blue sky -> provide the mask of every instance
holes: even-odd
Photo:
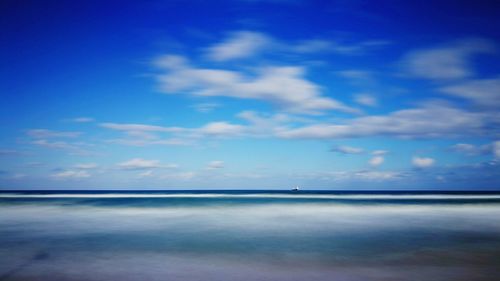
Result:
[[[304,1],[297,0],[165,1],[7,1],[0,3],[1,45],[0,122],[0,189],[92,189],[105,188],[223,189],[227,188],[286,189],[296,185],[311,189],[500,189],[500,12],[500,5],[494,1]]]

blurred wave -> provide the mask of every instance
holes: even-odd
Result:
[[[0,280],[229,280],[496,280],[500,255],[500,203],[496,202],[498,195],[478,194],[472,196],[464,194],[289,194],[264,193],[236,194],[212,193],[140,194],[130,193],[90,193],[42,194],[2,193],[0,203]],[[346,196],[355,199],[344,201],[337,200]]]

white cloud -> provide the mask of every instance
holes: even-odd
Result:
[[[390,181],[398,179],[404,176],[404,174],[400,172],[392,171],[385,171],[363,170],[357,171],[345,171],[323,172],[310,174],[309,177],[315,179],[320,179],[330,181],[375,181],[379,182]]]
[[[70,132],[54,131],[46,129],[31,129],[26,132],[28,136],[39,139],[44,138],[75,138],[82,134],[80,133],[82,132]]]
[[[329,52],[344,55],[358,55],[362,54],[371,49],[376,48],[390,44],[390,42],[385,40],[375,40],[352,43],[351,44],[332,40],[313,39],[311,40],[307,40],[300,42],[297,44],[293,44],[288,48],[293,52],[306,53]]]
[[[189,142],[189,138],[197,138],[203,136],[221,137],[228,136],[238,136],[244,132],[245,127],[241,125],[233,124],[223,121],[216,122],[211,122],[201,127],[195,128],[167,127],[156,126],[141,124],[121,124],[111,123],[101,124],[103,127],[124,132],[132,139],[124,139],[112,140],[113,142],[117,142],[125,144],[140,146],[154,144],[179,145],[185,144]],[[183,138],[178,138],[162,139],[157,135],[152,133],[163,133],[170,133]]]
[[[382,47],[391,43],[385,40],[372,40],[348,43],[334,40],[316,39],[303,40],[296,42],[286,42],[261,32],[249,31],[237,31],[230,33],[225,40],[206,49],[206,55],[208,59],[219,62],[252,57],[264,52],[275,52],[287,54],[308,54],[322,52],[334,53],[341,55],[359,55],[365,53],[366,51]]]
[[[478,146],[471,144],[463,143],[459,143],[452,146],[451,149],[457,152],[468,155],[477,155],[488,154],[490,153],[492,149],[492,145],[491,144],[487,144]]]
[[[133,170],[136,169],[144,169],[159,168],[160,166],[160,161],[158,160],[148,160],[140,158],[134,158],[127,161],[119,163],[118,165],[120,168]]]
[[[263,33],[247,31],[239,31],[231,34],[226,40],[207,49],[207,57],[212,60],[217,61],[225,61],[250,57],[255,55],[263,49],[272,44],[272,39]]]
[[[307,40],[300,42],[297,44],[292,46],[292,50],[299,53],[313,53],[326,51],[332,49],[332,45],[333,45],[331,41],[318,39],[315,39],[311,40]]]
[[[70,121],[78,123],[85,123],[94,122],[95,120],[94,118],[86,117],[78,117],[76,118],[70,119]]]
[[[417,50],[409,53],[403,58],[402,64],[407,74],[415,77],[436,80],[463,79],[472,76],[474,73],[470,64],[470,58],[474,55],[484,53],[489,53],[494,51],[494,47],[492,43],[486,40],[480,39],[466,39],[449,45],[428,49]]]
[[[471,144],[461,143],[459,143],[452,146],[452,149],[458,152],[471,155],[478,154],[478,151],[476,146]]]
[[[446,177],[442,176],[443,175],[439,175],[435,177],[436,180],[440,182],[445,182],[447,181]]]
[[[129,124],[107,123],[101,124],[102,127],[125,133],[126,137],[108,140],[108,142],[134,146],[161,145],[195,145],[201,139],[207,137],[217,138],[240,137],[272,137],[278,132],[285,129],[286,124],[290,122],[310,122],[310,119],[295,117],[285,114],[261,114],[251,111],[242,111],[235,116],[247,124],[235,124],[224,121],[211,122],[199,127],[190,128],[154,126],[145,124]],[[168,138],[159,135],[164,133],[167,134]]]
[[[500,141],[493,141],[493,142],[481,145],[476,145],[465,143],[459,143],[452,146],[451,149],[455,151],[456,152],[471,156],[482,155],[492,155],[496,159],[500,159]]]
[[[14,180],[17,180],[22,179],[26,177],[26,174],[18,173],[14,173],[16,174],[13,174],[10,178]]]
[[[351,119],[339,124],[323,123],[280,131],[277,135],[283,138],[300,138],[323,139],[350,138],[358,137],[381,136],[392,136],[404,138],[425,138],[448,137],[493,134],[497,133],[488,129],[488,124],[494,119],[492,116],[474,112],[465,111],[461,109],[441,104],[427,104],[422,107],[410,109],[405,109],[393,112],[387,115],[380,115],[360,117]]]
[[[262,114],[252,111],[242,111],[236,116],[248,122],[248,125],[246,125],[245,133],[247,136],[260,137],[267,137],[274,136],[278,132],[284,129],[287,123],[294,122],[307,122],[309,121],[301,118],[296,118],[289,115],[280,113],[271,115]]]
[[[373,150],[371,154],[375,156],[382,156],[388,153],[388,151],[386,150],[375,150],[374,152]]]
[[[22,153],[16,150],[8,149],[0,149],[0,156],[13,155],[18,155],[22,154]]]
[[[38,140],[35,140],[30,143],[37,145],[49,148],[58,149],[74,149],[77,148],[71,145],[66,142],[60,141],[51,142],[47,140],[42,139]]]
[[[175,127],[166,127],[151,125],[137,124],[133,124],[127,123],[129,124],[109,123],[101,123],[100,126],[106,128],[120,131],[133,132],[178,132],[182,130],[181,128]]]
[[[494,155],[496,159],[500,159],[500,141],[496,141],[494,142],[493,143],[493,149]]]
[[[360,113],[360,110],[349,106],[329,96],[322,95],[320,86],[305,78],[305,68],[295,65],[283,66],[283,64],[251,65],[241,70],[233,70],[209,67],[202,68],[195,66],[185,57],[174,55],[165,55],[153,60],[153,65],[161,71],[156,76],[159,91],[171,94],[177,94],[181,93],[202,96],[220,96],[244,99],[255,99],[273,103],[283,109],[291,112],[311,114],[317,114],[329,110],[336,110],[351,113]],[[231,60],[252,57],[265,51],[280,55],[293,55],[325,51],[341,54],[359,54],[369,49],[388,44],[388,41],[375,40],[346,44],[331,40],[305,40],[298,43],[281,41],[263,33],[250,31],[238,31],[232,33],[223,41],[205,49],[206,55],[211,61],[224,62]],[[211,110],[211,106],[201,106],[200,111]]]
[[[194,140],[204,136],[217,137],[231,137],[238,136],[244,133],[245,127],[241,125],[232,124],[224,121],[212,122],[198,128],[165,127],[142,124],[127,124],[107,123],[101,124],[101,126],[110,129],[123,132],[128,137],[109,140],[108,142],[134,146],[161,145],[193,145]],[[166,133],[174,136],[175,137],[164,138],[160,137],[157,133]]]
[[[241,134],[244,130],[244,126],[231,124],[226,122],[211,122],[204,126],[199,129],[198,132],[206,135],[215,136],[236,136]]]
[[[160,138],[152,140],[145,139],[139,138],[132,138],[121,138],[108,140],[109,143],[114,143],[122,145],[142,147],[144,146],[157,145],[180,146],[187,146],[194,145],[194,141],[190,139],[180,138],[174,138],[160,139]]]
[[[119,139],[111,140],[111,143],[112,142],[124,145],[135,146],[144,146],[155,145],[178,146],[191,146],[196,145],[196,141],[194,139],[184,138],[178,138],[174,137],[172,138],[152,140],[151,141],[145,140],[123,139]]]
[[[417,168],[426,168],[430,167],[434,165],[435,161],[433,158],[415,156],[415,157],[412,158],[412,164]]]
[[[152,65],[157,68],[162,69],[174,69],[181,70],[186,68],[189,67],[189,62],[185,57],[177,55],[162,55],[152,60]]]
[[[212,111],[217,108],[221,106],[220,104],[216,103],[199,103],[192,106],[196,111],[203,113],[207,113]]]
[[[145,171],[139,174],[138,176],[141,178],[148,177],[152,177],[154,174],[152,170],[148,170],[146,171]]]
[[[167,138],[163,138],[158,135],[159,133],[176,134],[174,135],[185,134],[192,134],[192,129],[176,127],[166,127],[153,125],[124,123],[123,124],[117,123],[100,123],[101,127],[125,133],[126,137],[108,140],[108,142],[132,146],[164,145],[191,145],[193,144],[192,140],[185,138],[171,137]]]
[[[384,161],[385,160],[383,156],[376,156],[372,157],[369,161],[369,164],[372,166],[376,167],[381,165]]]
[[[224,168],[224,163],[223,161],[215,160],[217,161],[212,161],[207,164],[207,169],[219,169]]]
[[[372,72],[367,71],[363,70],[352,69],[348,69],[346,70],[338,71],[335,73],[341,77],[346,78],[353,81],[357,83],[360,82],[364,84],[368,83],[372,83],[374,80]]]
[[[500,107],[500,78],[493,79],[485,79],[471,80],[464,82],[444,87],[443,86],[440,90],[445,93],[453,96],[463,98],[473,102],[477,105],[488,108],[496,108]]]
[[[359,104],[364,106],[368,106],[373,107],[378,105],[378,101],[377,100],[373,95],[369,94],[358,94],[353,98],[355,98],[355,102]]]
[[[15,180],[20,180],[27,177],[27,175],[22,173],[12,173],[12,174],[7,172],[7,171],[0,170],[0,179]]]
[[[254,99],[270,102],[288,111],[302,113],[316,114],[326,110],[337,110],[350,113],[360,113],[357,109],[350,107],[334,99],[321,95],[320,87],[312,82],[304,78],[305,69],[297,66],[258,67],[255,75],[246,75],[241,72],[228,70],[196,68],[188,65],[185,58],[167,55],[156,60],[156,65],[161,67],[165,72],[156,76],[161,91],[167,93],[186,93],[201,96],[222,96],[243,99]]]
[[[163,174],[159,176],[160,179],[177,180],[182,180],[182,181],[186,180],[190,180],[196,177],[198,175],[194,172],[188,171],[189,172],[185,172],[173,173]]]
[[[401,174],[397,172],[391,171],[358,171],[360,172],[355,172],[353,176],[355,179],[379,181],[393,180],[401,177]]]
[[[80,142],[70,143],[63,141],[51,141],[44,139],[36,139],[30,142],[30,144],[36,145],[42,147],[58,150],[61,150],[66,151],[71,154],[77,154],[82,155],[91,154],[92,152],[84,148],[85,147],[89,146],[89,144],[84,143]]]
[[[348,146],[338,146],[333,148],[332,147],[331,151],[337,152],[345,154],[359,154],[364,152],[365,151],[361,148],[352,147]]]
[[[90,175],[87,171],[81,170],[76,171],[72,170],[67,170],[69,171],[64,171],[57,173],[56,173],[51,176],[57,179],[74,179],[85,178],[90,177]]]
[[[191,128],[155,126],[140,124],[125,124],[107,123],[105,127],[125,133],[127,138],[114,139],[108,141],[128,145],[140,146],[153,145],[195,145],[202,139],[207,137],[218,138],[253,137],[275,137],[289,139],[337,139],[371,137],[396,137],[406,139],[441,138],[450,138],[464,136],[486,136],[491,137],[500,135],[500,133],[494,130],[498,115],[491,112],[476,112],[468,111],[440,102],[429,102],[419,107],[400,110],[384,115],[373,115],[341,120],[335,123],[315,123],[315,119],[307,118],[301,118],[286,114],[261,114],[251,111],[242,111],[236,116],[246,123],[238,124],[223,121],[211,122],[199,127]],[[168,138],[156,135],[161,133],[168,134]],[[380,155],[384,155],[384,151],[373,152]],[[344,149],[344,153],[349,152]]]
[[[95,163],[81,163],[83,164],[78,164],[74,165],[74,168],[77,169],[84,169],[82,170],[94,169],[98,167],[99,166]]]
[[[148,160],[140,158],[134,158],[124,162],[118,163],[118,167],[125,170],[137,170],[152,169],[165,168],[170,169],[179,167],[177,165],[173,164],[162,165],[159,160]]]

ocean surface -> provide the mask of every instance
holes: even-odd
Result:
[[[242,191],[36,191],[27,192],[2,191],[0,195],[0,281],[9,280],[184,280],[216,281],[235,280],[299,280],[303,281],[326,280],[419,280],[451,280],[455,281],[500,280],[500,193],[484,192],[408,192]]]

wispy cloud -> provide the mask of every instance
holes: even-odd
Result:
[[[160,145],[193,145],[192,140],[184,138],[171,137],[165,138],[160,136],[161,133],[174,134],[189,133],[189,129],[177,127],[166,127],[154,125],[127,123],[102,123],[98,126],[108,129],[124,133],[125,137],[107,140],[107,142],[120,144],[122,145],[137,146]]]
[[[160,179],[165,180],[175,180],[188,181],[193,179],[197,177],[199,175],[195,172],[191,171],[185,171],[187,172],[168,173],[162,174],[158,176]]]
[[[19,180],[27,177],[27,175],[22,173],[14,173],[10,178],[14,180]]]
[[[210,47],[206,50],[206,54],[209,59],[216,61],[224,61],[245,58],[253,56],[272,43],[272,39],[263,33],[248,31],[239,31],[230,34],[229,38],[220,43],[217,44]]]
[[[138,124],[124,123],[101,123],[100,126],[106,128],[115,130],[119,131],[132,132],[178,132],[182,130],[181,128],[175,127],[165,127],[153,125]]]
[[[302,55],[320,53],[332,53],[340,55],[362,55],[369,51],[377,49],[392,43],[387,40],[367,40],[356,42],[346,42],[341,40],[321,39],[291,40],[283,40],[262,32],[243,30],[229,33],[224,40],[205,49],[206,57],[211,60],[220,62],[254,57],[262,53],[298,54]]]
[[[211,112],[216,109],[222,106],[220,105],[222,104],[214,103],[197,103],[199,104],[195,104],[191,107],[193,108],[197,111],[203,113],[207,113]]]
[[[66,170],[68,171],[64,171],[53,174],[51,176],[56,179],[79,179],[86,178],[90,177],[90,175],[87,171],[83,170]]]
[[[375,156],[382,156],[388,153],[388,151],[386,150],[373,150],[371,154]]]
[[[80,141],[80,137],[84,133],[75,131],[58,131],[46,129],[30,129],[24,132],[31,138],[26,142],[39,147],[49,148],[49,149],[66,151],[68,153],[74,155],[88,155],[94,153],[88,149],[94,145],[88,142]],[[78,140],[74,139],[78,138]]]
[[[82,164],[78,164],[74,165],[74,168],[77,169],[87,170],[96,169],[98,166],[98,164],[94,163],[80,163]]]
[[[245,124],[237,124],[224,121],[220,121],[210,122],[199,127],[190,128],[176,127],[167,127],[142,124],[129,124],[109,123],[101,124],[102,127],[124,133],[127,137],[116,139],[107,140],[109,142],[135,146],[158,145],[193,145],[199,140],[205,138],[224,138],[247,137],[273,137],[278,132],[284,129],[287,124],[291,122],[303,122],[307,119],[301,118],[296,118],[289,115],[280,113],[271,115],[258,113],[253,111],[242,111],[235,116]],[[166,139],[162,134],[167,135]]]
[[[380,181],[384,181],[397,179],[401,177],[403,175],[399,172],[393,171],[358,171],[360,172],[356,172],[351,176],[355,178],[353,179]]]
[[[382,156],[376,156],[372,157],[369,161],[369,164],[374,167],[377,167],[381,165],[385,160],[386,159]]]
[[[352,69],[348,69],[344,70],[338,71],[335,73],[342,78],[346,78],[350,80],[356,84],[364,84],[371,83],[375,80],[374,79],[372,72],[364,70]]]
[[[159,160],[150,160],[139,158],[135,158],[128,160],[117,164],[117,165],[120,169],[129,170],[141,170],[158,169],[162,168],[171,169],[176,168],[179,166],[175,164],[161,164]]]
[[[263,115],[250,111],[241,112],[236,116],[246,123],[238,124],[225,121],[211,122],[196,128],[167,127],[138,124],[116,124],[104,127],[123,132],[132,138],[128,139],[112,140],[126,144],[135,145],[166,144],[158,136],[146,134],[152,132],[165,132],[174,140],[180,141],[172,144],[192,143],[206,137],[222,138],[245,137],[274,137],[286,139],[337,139],[371,137],[376,136],[396,137],[406,139],[419,139],[448,138],[464,136],[486,136],[493,137],[498,136],[500,132],[491,129],[497,121],[498,114],[494,113],[477,112],[469,111],[442,102],[428,102],[419,107],[395,111],[386,115],[374,115],[351,118],[329,123],[315,121],[314,119],[302,120],[287,114]],[[336,152],[343,152],[337,148]],[[146,136],[142,136],[143,132]]]
[[[29,136],[33,138],[41,139],[52,138],[75,138],[81,135],[83,133],[79,132],[72,132],[54,131],[46,129],[30,129],[25,133]]]
[[[207,169],[211,169],[209,170],[215,169],[219,169],[224,168],[224,162],[219,160],[214,160],[216,161],[212,161],[207,164]]]
[[[116,139],[110,140],[111,142],[137,146],[154,145],[191,145],[193,140],[199,138],[206,136],[211,137],[231,137],[241,135],[244,131],[245,127],[241,125],[233,124],[225,121],[209,122],[202,127],[194,128],[166,127],[142,124],[127,124],[109,123],[101,124],[102,127],[122,132],[126,134],[127,138]],[[174,135],[176,137],[162,138],[156,133],[167,133],[170,135]]]
[[[284,138],[301,138],[324,139],[351,138],[375,136],[390,136],[404,138],[428,138],[478,135],[495,134],[499,132],[492,132],[487,125],[494,121],[494,116],[481,113],[467,111],[447,105],[430,103],[421,107],[410,109],[399,110],[386,115],[377,115],[354,118],[346,121],[342,124],[332,124],[324,123],[285,130],[278,133],[278,136]],[[440,116],[440,118],[435,118],[435,116]]]
[[[286,114],[279,113],[270,115],[262,114],[254,111],[250,111],[246,110],[248,111],[243,111],[237,114],[237,117],[249,123],[245,127],[245,136],[262,137],[272,137],[278,132],[284,129],[289,123],[294,122],[301,122],[305,119],[296,118],[290,115]]]
[[[159,160],[148,160],[140,158],[136,158],[123,162],[119,163],[118,166],[123,169],[133,170],[142,169],[160,168],[161,167],[160,162]]]
[[[202,134],[219,136],[220,135],[238,135],[242,130],[242,126],[233,124],[223,121],[217,121],[208,123],[202,127],[196,128],[168,127],[140,124],[129,124],[107,123],[101,124],[102,127],[110,129],[124,132],[131,136],[149,140],[156,139],[156,136],[148,133],[153,132],[173,133],[175,134],[198,135]]]
[[[471,65],[470,59],[477,54],[494,52],[495,48],[493,43],[484,39],[465,39],[460,41],[454,42],[446,45],[428,49],[424,49],[412,51],[405,56],[401,62],[404,70],[407,74],[415,77],[436,80],[442,80],[461,79],[470,77],[474,75],[474,71]]]
[[[220,121],[222,122],[212,122],[200,128],[198,131],[199,132],[206,135],[213,136],[235,136],[239,135],[243,132],[244,128],[245,127],[241,125],[237,125],[226,122]]]
[[[481,155],[488,154],[492,152],[492,146],[491,144],[487,144],[478,146],[472,144],[464,143],[459,143],[452,146],[451,149],[456,152],[468,155]]]
[[[494,159],[500,158],[500,141],[493,141],[493,142],[485,144],[480,145],[476,145],[467,143],[459,143],[451,146],[451,150],[469,156],[487,155],[491,155]]]
[[[0,156],[17,155],[19,155],[23,153],[17,150],[9,149],[0,149]]]
[[[138,176],[141,178],[151,177],[154,176],[154,172],[152,170],[148,170],[146,171],[145,171],[139,174]]]
[[[76,150],[80,148],[63,141],[50,141],[43,139],[39,139],[41,140],[35,140],[30,143],[43,147],[55,149],[59,149]]]
[[[328,52],[335,53],[343,55],[359,55],[363,54],[369,50],[372,50],[384,46],[388,45],[392,42],[385,40],[370,40],[352,43],[346,43],[338,41],[333,40],[317,39],[311,40],[305,40],[294,45],[290,47],[292,51],[300,53],[305,53]]]
[[[87,150],[88,144],[81,142],[69,142],[56,140],[54,141],[43,139],[36,139],[31,141],[29,143],[37,146],[56,150],[60,150],[68,152],[70,154],[85,155],[92,154],[91,150]]]
[[[433,158],[427,157],[422,157],[416,156],[412,158],[412,164],[417,168],[426,168],[430,167],[434,165],[435,161]]]
[[[440,91],[453,96],[462,98],[472,102],[476,105],[485,108],[489,108],[496,109],[500,108],[500,77],[492,79],[474,79],[440,88]]]
[[[78,123],[87,123],[94,122],[95,120],[94,118],[86,117],[79,117],[70,119],[67,120],[73,122]]]
[[[364,149],[355,147],[347,146],[336,146],[331,149],[331,151],[340,153],[345,154],[360,154],[364,152]]]
[[[495,141],[493,144],[493,151],[495,158],[500,160],[500,141]]]
[[[361,94],[356,94],[354,97],[355,102],[361,105],[365,106],[374,107],[378,105],[378,102],[375,96],[371,94],[363,93]]]
[[[107,140],[108,143],[112,143],[129,146],[135,146],[140,147],[154,145],[158,145],[163,146],[161,145],[172,146],[190,146],[195,144],[192,139],[178,138],[172,138],[162,139],[160,138],[152,140],[148,139],[138,138],[126,137],[128,138],[120,138]]]
[[[192,67],[184,57],[166,55],[157,59],[154,64],[165,72],[156,75],[160,91],[171,94],[181,92],[201,96],[221,96],[242,99],[250,99],[261,100],[272,103],[285,110],[293,112],[316,114],[326,110],[336,110],[351,113],[358,113],[358,110],[330,97],[323,96],[319,86],[305,78],[305,68],[298,66],[271,66],[257,68],[256,74],[248,75],[238,71]]]
[[[316,179],[320,179],[325,181],[340,182],[364,182],[368,181],[373,182],[384,182],[397,180],[402,178],[406,176],[406,172],[392,171],[363,170],[357,170],[355,171],[342,171],[320,172],[312,173],[304,175],[301,175],[301,177]]]

